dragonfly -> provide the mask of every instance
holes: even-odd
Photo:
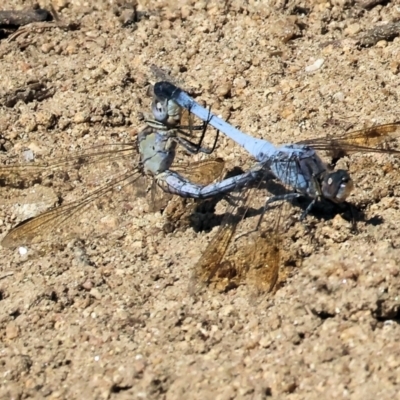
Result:
[[[207,197],[207,184],[218,178],[223,171],[224,163],[220,158],[210,159],[191,163],[182,167],[173,164],[178,143],[192,154],[199,152],[211,153],[208,149],[201,147],[201,141],[197,144],[184,136],[185,131],[179,120],[181,112],[175,103],[163,102],[154,97],[152,104],[153,117],[147,120],[147,125],[132,142],[105,144],[96,146],[84,151],[76,152],[72,155],[55,157],[49,161],[6,165],[0,166],[0,183],[4,189],[0,205],[14,205],[19,202],[10,192],[12,187],[19,193],[21,188],[33,186],[30,195],[38,201],[48,205],[35,184],[39,183],[55,188],[58,192],[50,209],[38,215],[27,218],[8,232],[1,242],[3,247],[16,247],[48,241],[62,241],[76,237],[83,238],[100,235],[129,222],[133,208],[132,201],[141,191],[144,186],[142,179],[144,175],[152,179],[152,203],[156,202],[154,193],[156,184],[167,193],[177,194],[183,197],[191,197],[190,194],[201,192],[199,198]],[[193,129],[201,129],[203,137],[208,124],[204,124]],[[30,207],[22,206],[25,216]],[[20,197],[21,203],[27,202]]]
[[[224,219],[219,230],[195,266],[194,279],[199,282],[209,284],[220,281],[224,282],[222,287],[236,286],[245,280],[248,273],[252,272],[254,282],[260,291],[272,291],[278,281],[285,219],[282,207],[278,208],[277,215],[269,218],[265,228],[261,226],[268,210],[274,202],[281,201],[282,206],[302,196],[310,200],[309,204],[301,215],[299,220],[304,220],[317,201],[325,200],[338,205],[348,204],[347,199],[355,186],[348,171],[343,169],[334,170],[320,158],[319,151],[326,151],[335,159],[357,152],[385,153],[399,155],[400,151],[391,147],[389,143],[399,137],[400,129],[400,122],[382,125],[351,132],[335,138],[327,137],[304,140],[295,144],[288,144],[277,147],[265,140],[248,135],[208,111],[181,89],[169,82],[161,81],[154,86],[154,91],[158,97],[172,100],[181,107],[187,109],[197,117],[204,121],[206,116],[210,124],[246,150],[256,161],[254,166],[245,173],[246,179],[237,178],[242,184],[237,189],[239,193],[237,204],[229,206]],[[253,241],[256,245],[248,252],[251,256],[257,254],[257,259],[235,267],[230,263],[222,262],[235,234],[239,222],[243,220],[250,207],[252,196],[247,188],[257,181],[265,181],[272,176],[281,186],[281,190],[269,197],[261,207],[261,214],[255,229],[257,235]],[[221,181],[213,188],[217,191],[224,188],[225,182]],[[245,259],[238,254],[237,259]]]

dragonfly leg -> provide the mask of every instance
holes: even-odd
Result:
[[[292,200],[301,196],[299,193],[289,193],[287,194],[281,195],[277,195],[272,197],[267,200],[264,206],[261,214],[256,226],[255,230],[258,231],[260,227],[261,223],[269,204],[270,204],[277,201],[292,201]]]
[[[209,149],[202,147],[202,143],[204,139],[209,123],[213,117],[211,111],[210,107],[208,111],[208,116],[206,121],[204,121],[202,127],[197,126],[193,127],[189,127],[190,131],[202,129],[202,133],[197,144],[194,143],[185,138],[186,139],[180,138],[187,143],[185,144],[181,143],[187,150],[193,154],[196,154],[200,152],[207,154],[211,154],[215,150],[216,146],[219,136],[219,131],[218,129],[216,135],[213,146]],[[194,149],[189,151],[188,147],[192,147]],[[188,111],[190,112],[190,107]]]
[[[204,128],[202,134],[201,141],[198,143],[201,144],[203,139],[204,139],[205,133],[209,123],[211,121],[212,117],[211,111],[211,107],[209,107],[208,119],[207,120],[204,124]],[[218,140],[220,131],[218,130],[217,129],[213,146],[212,147],[207,154],[209,154],[213,153],[216,147]]]
[[[218,140],[219,135],[219,131],[217,131],[216,138],[214,142],[213,147],[210,149],[202,147],[201,146],[201,142],[204,140],[204,136],[201,137],[199,143],[195,143],[186,138],[180,137],[181,136],[174,137],[174,140],[183,147],[190,153],[193,154],[197,154],[200,152],[207,154],[210,154],[215,150],[216,144]]]
[[[301,214],[300,219],[300,221],[303,221],[307,216],[311,210],[314,206],[316,202],[319,198],[319,196],[318,196],[314,198],[307,207],[305,211]]]
[[[345,211],[349,212],[350,216],[351,229],[352,233],[358,233],[357,220],[359,218],[358,213],[356,208],[353,204],[346,201],[344,202],[336,205],[340,207],[343,211],[344,213]],[[344,219],[348,220],[347,218],[343,217]]]
[[[322,195],[320,180],[322,173],[318,173],[320,174],[313,174],[311,178],[311,181],[313,185],[315,194],[316,194],[312,201],[310,203],[300,217],[300,221],[303,221],[309,213],[314,206],[317,201],[321,199]]]
[[[173,138],[178,142],[178,143],[186,149],[189,153],[194,154],[198,154],[199,152],[207,154],[212,154],[216,147],[216,144],[218,140],[219,135],[219,131],[217,131],[216,138],[214,142],[213,147],[210,149],[203,147],[200,145],[203,139],[201,137],[199,143],[194,143],[188,139],[180,137]]]
[[[355,207],[353,204],[346,202],[344,203],[349,206],[351,217],[351,231],[354,233],[358,233],[357,221],[356,216],[357,212]]]

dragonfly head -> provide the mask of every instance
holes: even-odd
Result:
[[[324,197],[336,203],[340,203],[345,201],[350,194],[353,189],[354,185],[348,171],[342,169],[327,173],[323,178],[321,184],[321,190]]]
[[[182,110],[174,101],[160,98],[156,96],[154,96],[151,107],[154,117],[157,121],[167,125],[171,125],[174,126],[179,124],[181,117]]]

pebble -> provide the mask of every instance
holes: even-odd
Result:
[[[75,43],[73,42],[69,44],[68,45],[65,50],[68,55],[76,54],[77,52],[77,47]]]
[[[85,281],[82,285],[82,288],[88,291],[90,291],[93,287],[93,282],[90,280]]]
[[[52,5],[55,9],[58,13],[59,12],[63,9],[67,7],[71,2],[70,0],[52,0]]]
[[[344,33],[348,36],[353,36],[357,34],[361,31],[361,27],[360,24],[356,23],[349,25],[344,31]]]
[[[343,92],[338,92],[334,94],[333,97],[336,100],[340,102],[344,101],[345,97]]]
[[[77,124],[81,124],[86,122],[89,121],[90,117],[89,113],[86,111],[80,111],[82,112],[77,112],[75,116],[74,117],[74,122]]]
[[[100,300],[102,296],[100,292],[96,288],[92,288],[89,293],[90,293],[91,296],[98,300]]]
[[[11,340],[16,338],[19,336],[20,332],[20,330],[17,324],[13,321],[10,321],[6,327],[6,335],[7,339]]]
[[[27,162],[31,162],[33,161],[35,157],[33,151],[31,150],[24,150],[22,154],[25,161]]]
[[[51,43],[43,43],[41,47],[41,51],[46,54],[47,54],[52,50],[54,49],[54,45]]]
[[[24,128],[25,132],[32,132],[36,130],[37,128],[37,124],[35,116],[32,114],[23,113],[20,117],[18,123]]]
[[[56,118],[54,114],[53,113],[45,112],[39,112],[37,113],[36,114],[36,120],[37,124],[43,126],[48,129],[53,127],[54,126],[56,122]]]
[[[245,79],[243,78],[236,78],[234,81],[235,88],[236,87],[240,89],[244,89],[247,85],[247,83]]]
[[[19,254],[22,256],[26,255],[28,251],[26,247],[19,247],[18,250]]]
[[[314,72],[321,68],[324,63],[324,59],[317,59],[314,63],[305,67],[305,71],[311,73],[309,72]]]
[[[181,9],[181,17],[182,19],[186,19],[191,15],[192,11],[192,9],[186,6],[183,6]]]
[[[390,62],[390,69],[392,73],[392,74],[396,75],[398,74],[400,69],[400,65],[399,61],[395,60],[394,60]]]
[[[221,97],[226,97],[230,92],[232,88],[232,84],[229,82],[227,82],[217,86],[216,90],[216,94]]]

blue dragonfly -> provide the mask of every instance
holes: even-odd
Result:
[[[400,132],[400,123],[397,122],[356,131],[334,138],[328,137],[306,140],[293,144],[288,144],[277,147],[267,141],[244,133],[204,108],[180,88],[167,81],[155,83],[154,92],[159,98],[174,102],[194,115],[217,129],[246,150],[256,160],[253,167],[237,178],[239,195],[235,204],[230,205],[219,230],[195,266],[195,280],[206,283],[217,282],[219,276],[226,280],[226,287],[234,286],[243,281],[251,268],[258,270],[253,279],[260,290],[271,290],[275,287],[279,274],[280,256],[282,248],[282,234],[284,223],[282,207],[278,207],[278,216],[270,217],[264,213],[276,201],[291,201],[303,196],[311,200],[299,219],[304,219],[318,200],[327,200],[338,205],[349,204],[345,201],[355,187],[348,171],[343,169],[334,170],[319,156],[318,151],[327,151],[336,158],[356,152],[370,152],[394,154],[400,155],[400,151],[383,145],[397,138]],[[252,251],[253,255],[260,251],[259,259],[235,268],[223,262],[225,254],[235,234],[238,224],[242,220],[251,205],[252,197],[249,190],[243,188],[261,181],[265,181],[272,176],[281,184],[281,192],[271,196],[261,207],[261,214],[255,230],[259,232],[255,241],[257,251]],[[223,192],[226,182],[222,181],[214,184],[214,190]],[[265,229],[260,229],[264,217],[270,218]],[[251,263],[256,265],[252,268]]]

